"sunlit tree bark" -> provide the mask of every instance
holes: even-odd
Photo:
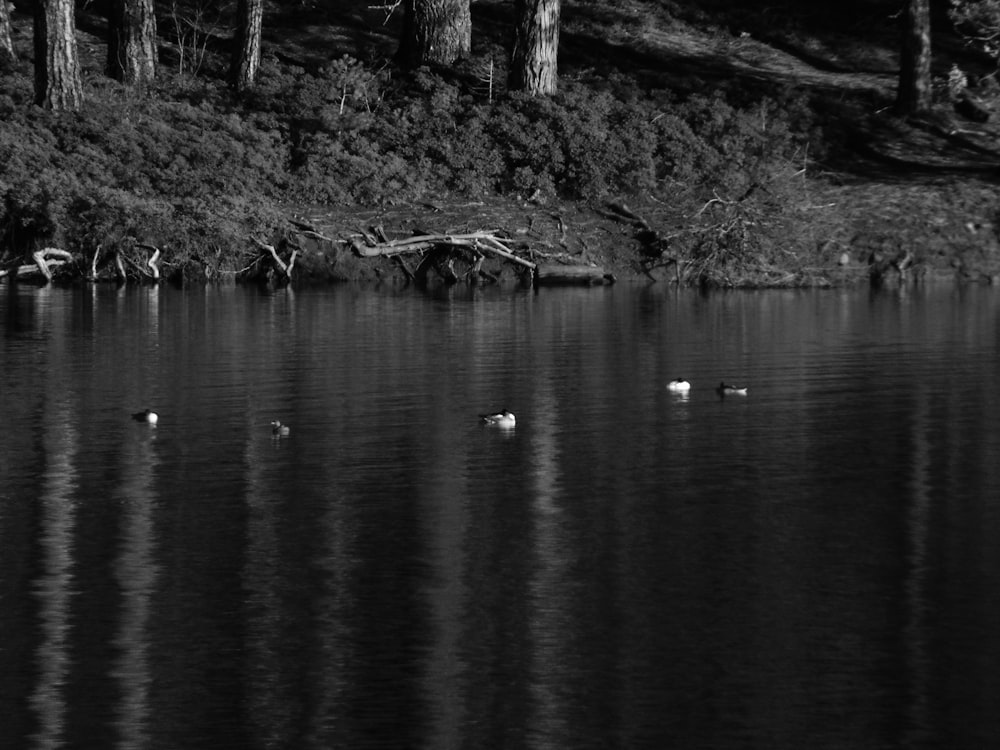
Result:
[[[929,109],[932,103],[931,72],[930,0],[907,0],[902,19],[902,35],[899,82],[896,105],[897,111],[904,114],[912,114]]]
[[[12,42],[9,12],[7,0],[0,0],[0,61],[9,60],[13,60],[15,56]]]
[[[260,64],[263,11],[263,0],[239,0],[237,7],[236,30],[230,68],[230,84],[239,91],[251,88],[255,83]]]
[[[113,0],[109,14],[107,72],[111,77],[130,85],[151,81],[155,78],[157,65],[157,34],[153,0]]]
[[[82,106],[83,94],[77,48],[73,0],[35,0],[34,13],[34,91],[36,105],[59,110],[77,110]]]
[[[516,22],[508,85],[513,90],[522,90],[532,95],[548,95],[556,92],[558,83],[557,58],[559,34],[560,0],[515,0]]]
[[[412,69],[427,64],[450,65],[471,52],[471,23],[470,0],[404,0],[404,22],[397,59],[401,65]]]

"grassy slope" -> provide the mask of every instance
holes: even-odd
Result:
[[[912,249],[919,264],[931,268],[961,267],[970,277],[998,274],[995,217],[999,132],[993,125],[961,121],[946,104],[931,116],[904,122],[889,114],[895,83],[895,34],[887,3],[855,1],[852,13],[802,15],[795,4],[628,2],[565,2],[559,62],[564,81],[634,79],[643,87],[672,89],[683,94],[723,89],[733,98],[805,96],[823,130],[801,162],[798,227],[797,246],[766,260],[764,272],[745,275],[752,284],[863,277],[872,256],[888,259]],[[712,227],[764,224],[771,214],[728,210],[706,225],[704,209],[714,199],[712,190],[667,206],[660,196],[644,193],[571,201],[552,195],[461,195],[452,191],[426,192],[420,201],[367,200],[365,204],[305,206],[288,173],[276,176],[275,184],[204,185],[185,195],[181,184],[160,200],[173,205],[160,216],[140,215],[139,240],[185,245],[169,235],[176,225],[198,245],[196,225],[224,225],[242,212],[255,218],[232,228],[231,236],[247,231],[275,232],[285,215],[302,213],[326,235],[345,240],[360,227],[381,225],[391,234],[407,234],[418,228],[444,232],[495,227],[529,246],[601,263],[622,276],[640,271],[643,246],[636,225],[607,207],[624,200],[670,242],[670,254],[694,253],[693,239]],[[397,18],[385,23],[371,3],[352,1],[266,17],[265,70],[299,68],[309,75],[345,55],[375,65],[393,54]],[[509,22],[509,2],[480,0],[473,5],[476,59],[501,56]],[[81,17],[80,43],[91,97],[118,97],[127,117],[132,103],[101,79],[103,52],[99,19]],[[320,276],[355,277],[372,272],[396,273],[394,264],[360,263],[341,253],[323,252],[301,267]],[[186,252],[214,270],[244,268],[258,255],[249,241],[241,258],[210,247]],[[954,61],[970,72],[984,65],[943,35],[938,42],[937,72],[944,74]],[[178,120],[178,110],[136,107],[134,115],[148,131],[159,127],[157,116]],[[30,55],[30,18],[20,13],[15,14],[15,43],[23,58]],[[168,93],[197,111],[201,95],[193,87]],[[165,48],[162,61],[168,74],[178,61],[170,48]],[[194,132],[208,130],[195,110],[187,114]],[[108,188],[126,216],[134,212],[127,196],[116,195]],[[221,117],[220,133],[250,126]],[[208,203],[197,200],[199,189],[216,194]],[[254,136],[269,138],[262,126]]]

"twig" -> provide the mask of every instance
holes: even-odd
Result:
[[[380,5],[374,5],[368,6],[368,10],[378,10],[383,11],[386,15],[382,25],[387,24],[392,15],[398,8],[402,4],[402,0],[393,0]]]

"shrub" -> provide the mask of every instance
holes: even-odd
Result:
[[[752,102],[739,107],[720,95],[677,99],[667,92],[643,90],[627,77],[563,79],[561,92],[547,99],[519,96],[483,97],[478,77],[459,72],[449,78],[426,68],[396,79],[386,67],[374,68],[343,56],[313,75],[293,66],[265,65],[257,88],[238,96],[218,81],[182,75],[164,79],[145,95],[112,84],[92,87],[82,112],[68,116],[28,106],[23,71],[0,77],[0,112],[6,119],[0,131],[0,227],[6,244],[19,250],[44,242],[88,252],[98,245],[124,245],[135,239],[192,253],[239,248],[249,232],[272,233],[280,224],[275,205],[291,203],[378,203],[420,200],[453,193],[484,199],[514,195],[598,201],[610,196],[651,195],[702,222],[729,204],[761,216],[760,226],[779,226],[799,198],[789,185],[809,129],[797,100]],[[755,187],[752,204],[739,200]],[[482,67],[475,59],[466,66],[470,72]],[[714,198],[711,211],[697,212]],[[733,243],[732,234],[716,243]]]

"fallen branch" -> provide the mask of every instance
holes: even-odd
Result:
[[[47,268],[50,272],[46,275],[41,272],[39,266],[35,263],[19,265],[11,269],[4,269],[0,270],[0,278],[10,275],[16,278],[26,278],[35,275],[42,274],[49,281],[51,278],[51,268],[59,267],[68,261],[56,259],[47,261]]]
[[[362,243],[356,239],[351,243],[355,251],[361,257],[393,256],[407,253],[420,252],[440,246],[471,249],[475,251],[487,250],[512,262],[533,270],[537,265],[518,256],[497,237],[484,231],[465,234],[451,235],[447,234],[429,235],[418,235],[407,238],[379,242],[369,235],[365,235],[366,242]]]
[[[50,282],[52,278],[52,268],[58,267],[72,260],[72,254],[67,251],[55,248],[44,248],[32,254],[33,263],[20,265],[11,270],[9,269],[0,270],[0,277],[4,277],[12,274],[15,278],[28,277],[38,274]]]
[[[51,280],[52,276],[50,268],[54,265],[61,265],[66,262],[72,260],[72,255],[67,251],[55,248],[44,248],[33,253],[33,259],[41,272],[47,280]],[[52,257],[62,262],[52,261]]]
[[[51,280],[52,275],[47,262],[46,251],[44,250],[34,252],[32,257],[40,272],[47,280]]]
[[[120,251],[116,250],[115,255],[115,263],[118,277],[121,283],[127,283],[127,276]]]
[[[97,278],[97,262],[100,255],[102,247],[99,243],[95,249],[91,264],[91,272],[88,278],[89,281],[95,281]]]
[[[145,264],[149,267],[151,276],[156,280],[160,279],[159,261],[161,254],[161,250],[155,246],[143,243],[137,243],[136,247],[154,251],[152,255]]]
[[[290,278],[298,250],[296,249],[292,251],[289,262],[286,264],[278,255],[275,247],[256,238],[250,238],[262,249],[270,253],[276,266],[286,278]]]

